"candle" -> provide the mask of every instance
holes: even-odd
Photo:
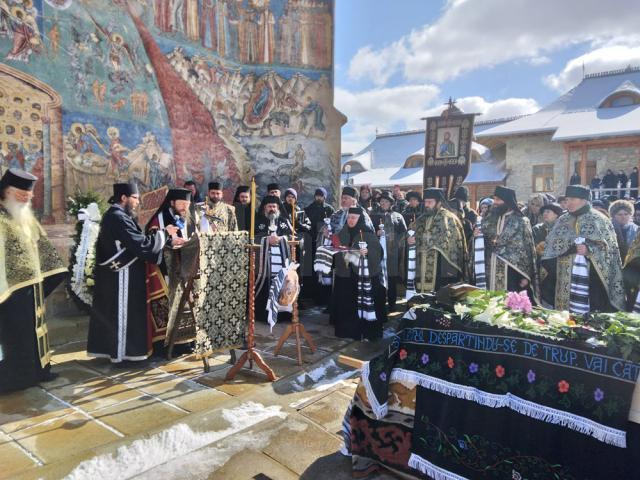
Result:
[[[251,185],[251,202],[250,206],[251,210],[250,225],[250,238],[252,244],[254,242],[255,234],[255,219],[256,197],[256,187],[255,178],[252,178]]]

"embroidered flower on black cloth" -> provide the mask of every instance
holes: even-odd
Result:
[[[527,374],[527,379],[528,383],[531,383],[535,382],[536,378],[536,375],[534,371],[530,369]]]
[[[467,449],[467,445],[466,441],[462,439],[458,439],[458,444],[461,449],[465,450]]]
[[[379,376],[380,379],[384,382],[386,382],[387,378],[387,376],[385,372],[381,372]]]
[[[498,378],[502,378],[505,374],[505,370],[503,366],[502,365],[498,365],[495,369],[495,374]]]
[[[472,362],[469,366],[468,368],[470,373],[474,374],[474,373],[478,372],[478,370],[479,368],[477,363]]]
[[[512,470],[512,480],[522,480],[522,477],[520,473],[515,470]]]
[[[604,393],[600,388],[596,388],[596,389],[594,392],[594,399],[597,403],[598,402],[602,401],[604,397]]]
[[[399,352],[399,358],[402,360],[406,359],[407,355],[407,351],[405,349],[401,349]]]
[[[558,382],[557,387],[559,392],[562,393],[567,393],[569,390],[570,386],[569,382],[565,381],[566,380],[562,380]]]
[[[450,369],[453,369],[455,365],[455,362],[453,358],[452,357],[448,357],[447,364]]]
[[[429,355],[425,353],[424,353],[421,358],[421,360],[422,364],[426,365],[429,361]]]

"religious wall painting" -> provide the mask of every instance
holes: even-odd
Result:
[[[55,9],[62,10],[64,10],[70,7],[73,1],[74,0],[45,0],[46,3],[50,6]]]
[[[286,137],[284,142],[267,142],[270,161],[280,162],[280,173],[302,172],[315,149],[307,146],[307,139],[326,143],[319,158],[331,164],[318,169],[325,178],[307,183],[334,186],[339,152],[339,127],[345,120],[333,106],[330,41],[326,68],[314,60],[313,49],[321,44],[322,35],[302,35],[302,24],[289,29],[295,44],[283,43],[283,16],[326,12],[331,31],[333,1],[272,1],[266,2],[198,0],[106,2],[99,0],[0,0],[0,58],[48,87],[57,97],[57,125],[50,125],[50,142],[24,144],[14,156],[21,158],[26,150],[52,151],[51,188],[60,219],[64,212],[65,190],[92,189],[108,195],[111,181],[136,180],[144,191],[158,186],[162,181],[178,183],[191,178],[201,185],[217,177],[224,180],[230,196],[238,183],[247,182],[256,172],[256,161],[244,141]],[[4,135],[46,136],[46,128],[9,125],[0,135],[2,145],[10,143]],[[35,19],[30,31],[9,28],[21,14],[11,14],[11,7],[21,8]],[[155,21],[157,10],[162,3],[169,7],[173,19],[159,33]],[[37,120],[37,113],[9,112],[6,106],[0,106],[0,117]],[[31,48],[14,51],[14,41],[24,46],[23,37],[29,37]],[[203,25],[210,31],[203,44]],[[6,59],[12,51],[15,58]]]
[[[284,65],[327,70],[331,69],[333,56],[333,2],[329,0],[200,0],[155,0],[152,7],[145,12],[145,21],[160,36],[172,39],[180,43],[190,43],[208,53],[229,61],[244,65]]]
[[[198,171],[191,162],[178,172],[179,178],[192,179],[199,185],[204,185],[210,178],[222,179],[224,189],[229,188],[231,193],[235,187],[234,180],[223,172],[229,162],[234,162],[245,182],[255,175],[260,183],[261,174],[255,166],[276,165],[280,173],[269,167],[267,183],[278,177],[289,183],[289,174],[283,176],[282,172],[294,172],[289,184],[296,184],[301,194],[305,194],[303,185],[299,183],[303,168],[304,160],[307,156],[305,145],[307,137],[327,141],[329,120],[326,111],[334,111],[332,104],[331,84],[326,76],[320,75],[313,79],[299,72],[291,73],[288,78],[276,71],[268,69],[260,74],[254,71],[247,72],[215,62],[211,63],[199,56],[189,57],[183,48],[177,47],[166,56],[170,66],[182,79],[214,119],[217,134],[231,153],[231,157],[206,164]],[[327,170],[326,166],[317,173],[325,175],[325,180],[318,185],[332,185],[332,177],[327,177],[334,169]],[[266,146],[270,148],[254,148],[254,144]],[[324,151],[320,158],[329,159]],[[256,142],[246,142],[247,138],[253,138]]]
[[[325,142],[319,139],[307,137],[300,135],[287,135],[279,137],[246,137],[241,140],[249,155],[252,169],[255,173],[256,182],[262,187],[272,182],[278,182],[283,187],[293,187],[298,193],[298,201],[302,204],[312,203],[315,190],[320,187],[326,187],[331,197],[335,193],[332,180],[335,170],[334,166],[335,161]]]
[[[0,20],[7,17],[3,4],[16,4],[16,8],[28,11],[25,5],[32,5],[37,13],[35,26],[40,40],[37,47],[21,50],[16,56],[13,46],[21,34],[9,29],[11,23],[0,21],[0,56],[8,64],[35,76],[55,88],[65,98],[65,106],[71,110],[91,110],[124,119],[132,117],[157,125],[166,126],[166,115],[154,76],[154,72],[129,14],[123,4],[98,0],[85,0],[81,2],[67,2],[36,0],[6,0],[0,3]],[[35,43],[35,36],[30,42]]]
[[[67,191],[72,192],[95,191],[108,198],[112,183],[131,181],[137,183],[142,191],[148,191],[176,183],[176,175],[170,145],[164,138],[167,132],[145,130],[145,126],[113,120],[90,117],[75,113],[64,116],[64,144],[63,148],[67,175]]]
[[[29,62],[31,56],[41,54],[43,49],[41,30],[41,24],[38,20],[41,16],[41,0],[35,6],[33,0],[4,0],[0,2],[0,37],[6,42],[10,43],[10,48],[3,58],[7,60],[18,62]]]
[[[0,65],[0,174],[10,168],[25,170],[37,176],[38,180],[35,186],[33,202],[34,209],[39,216],[51,214],[52,179],[50,173],[53,159],[55,165],[59,165],[58,145],[60,137],[60,96],[50,87],[27,75],[6,65]]]

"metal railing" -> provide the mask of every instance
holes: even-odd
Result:
[[[596,200],[598,199],[602,199],[613,196],[617,197],[618,199],[623,198],[637,198],[639,187],[632,188],[629,184],[625,187],[611,188],[599,188],[591,189],[592,193],[592,199]]]

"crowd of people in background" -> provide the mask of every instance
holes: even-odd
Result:
[[[589,185],[596,199],[602,196],[614,196],[620,199],[625,198],[632,199],[638,199],[639,172],[637,167],[633,167],[632,171],[627,175],[621,168],[616,175],[612,169],[607,169],[605,174],[601,178],[598,173],[590,180]],[[575,171],[570,178],[569,185],[579,185],[583,183],[581,176],[578,171]]]
[[[167,268],[164,251],[182,246],[196,233],[249,231],[255,211],[255,242],[259,247],[256,272],[256,320],[274,322],[266,306],[275,277],[298,261],[302,290],[299,306],[302,310],[312,304],[325,309],[338,337],[366,340],[380,339],[388,313],[396,309],[399,296],[431,295],[446,285],[462,282],[493,291],[525,291],[535,305],[576,313],[625,311],[640,313],[640,204],[631,198],[637,191],[637,169],[633,169],[630,188],[615,193],[571,183],[561,197],[540,193],[531,195],[526,204],[518,203],[515,190],[499,185],[492,196],[481,199],[474,210],[467,187],[458,187],[449,198],[442,189],[432,188],[404,193],[398,185],[389,190],[373,190],[367,186],[343,186],[335,209],[324,188],[315,189],[313,202],[302,208],[296,190],[269,183],[259,206],[252,205],[248,186],[238,186],[232,205],[225,203],[221,182],[209,182],[206,195],[200,195],[193,181],[169,190],[161,206],[144,227],[136,222],[140,196],[136,184],[114,184],[110,208],[103,215],[96,245],[96,266],[94,294],[87,349],[89,355],[109,358],[114,363],[146,360],[152,353],[151,344],[166,336]],[[42,301],[66,271],[32,213],[30,201],[37,177],[12,168],[0,179],[0,240],[15,247],[16,255],[5,256],[0,274],[0,318],[21,320],[29,313],[32,325],[44,325]],[[0,322],[0,335],[16,337],[0,371],[7,390],[21,388],[56,377],[49,370],[49,352],[44,328],[20,330],[22,322]],[[613,186],[611,170],[600,183]],[[291,316],[291,312],[275,312],[276,316]]]

